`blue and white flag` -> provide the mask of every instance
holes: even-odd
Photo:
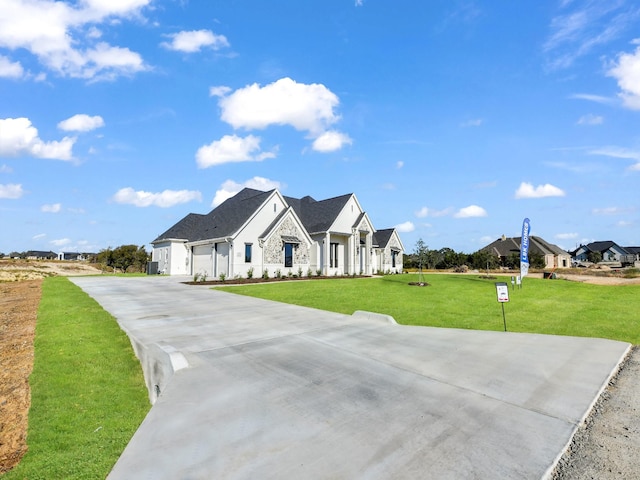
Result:
[[[525,218],[523,222],[522,229],[521,245],[520,258],[520,275],[522,279],[528,274],[529,264],[529,259],[528,255],[529,249],[529,242],[530,222],[528,218]]]

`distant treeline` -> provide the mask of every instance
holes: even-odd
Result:
[[[466,266],[471,269],[476,269],[478,270],[503,268],[520,269],[520,258],[518,253],[514,253],[503,260],[487,251],[479,250],[471,254],[460,252],[456,252],[452,249],[447,247],[437,250],[433,249],[429,249],[421,238],[416,243],[413,253],[403,255],[403,267],[406,269],[454,269],[458,267]],[[545,263],[543,255],[533,255],[529,254],[530,268],[545,268]]]

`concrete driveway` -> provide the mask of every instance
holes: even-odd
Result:
[[[631,345],[625,343],[598,339],[401,326],[384,317],[365,313],[349,316],[228,294],[200,286],[187,286],[170,277],[77,277],[72,280],[110,312],[130,337],[142,364],[153,407],[111,472],[109,479],[526,479],[545,479]]]

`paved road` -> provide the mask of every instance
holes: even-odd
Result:
[[[153,407],[110,474],[109,479],[426,479],[541,479],[547,475],[630,346],[626,343],[595,339],[399,326],[373,315],[348,316],[228,294],[200,286],[186,286],[169,277],[80,277],[71,279],[109,311],[130,336],[143,365]]]

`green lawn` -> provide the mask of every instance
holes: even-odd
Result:
[[[52,277],[44,280],[36,327],[34,370],[29,380],[32,398],[27,439],[28,451],[19,466],[2,476],[3,480],[18,479],[98,479],[106,477],[150,408],[140,364],[134,354],[128,338],[112,317],[78,287],[64,277]]]
[[[618,286],[593,285],[556,279],[552,280],[525,278],[522,289],[511,289],[510,276],[487,280],[477,275],[460,275],[428,274],[423,277],[430,285],[425,287],[409,286],[409,282],[417,280],[417,275],[399,275],[365,279],[346,278],[239,286],[216,287],[225,291],[348,314],[362,310],[392,315],[400,324],[487,330],[504,330],[501,306],[497,301],[495,281],[505,281],[509,284],[510,301],[504,305],[508,331],[609,338],[640,345],[640,285]]]

